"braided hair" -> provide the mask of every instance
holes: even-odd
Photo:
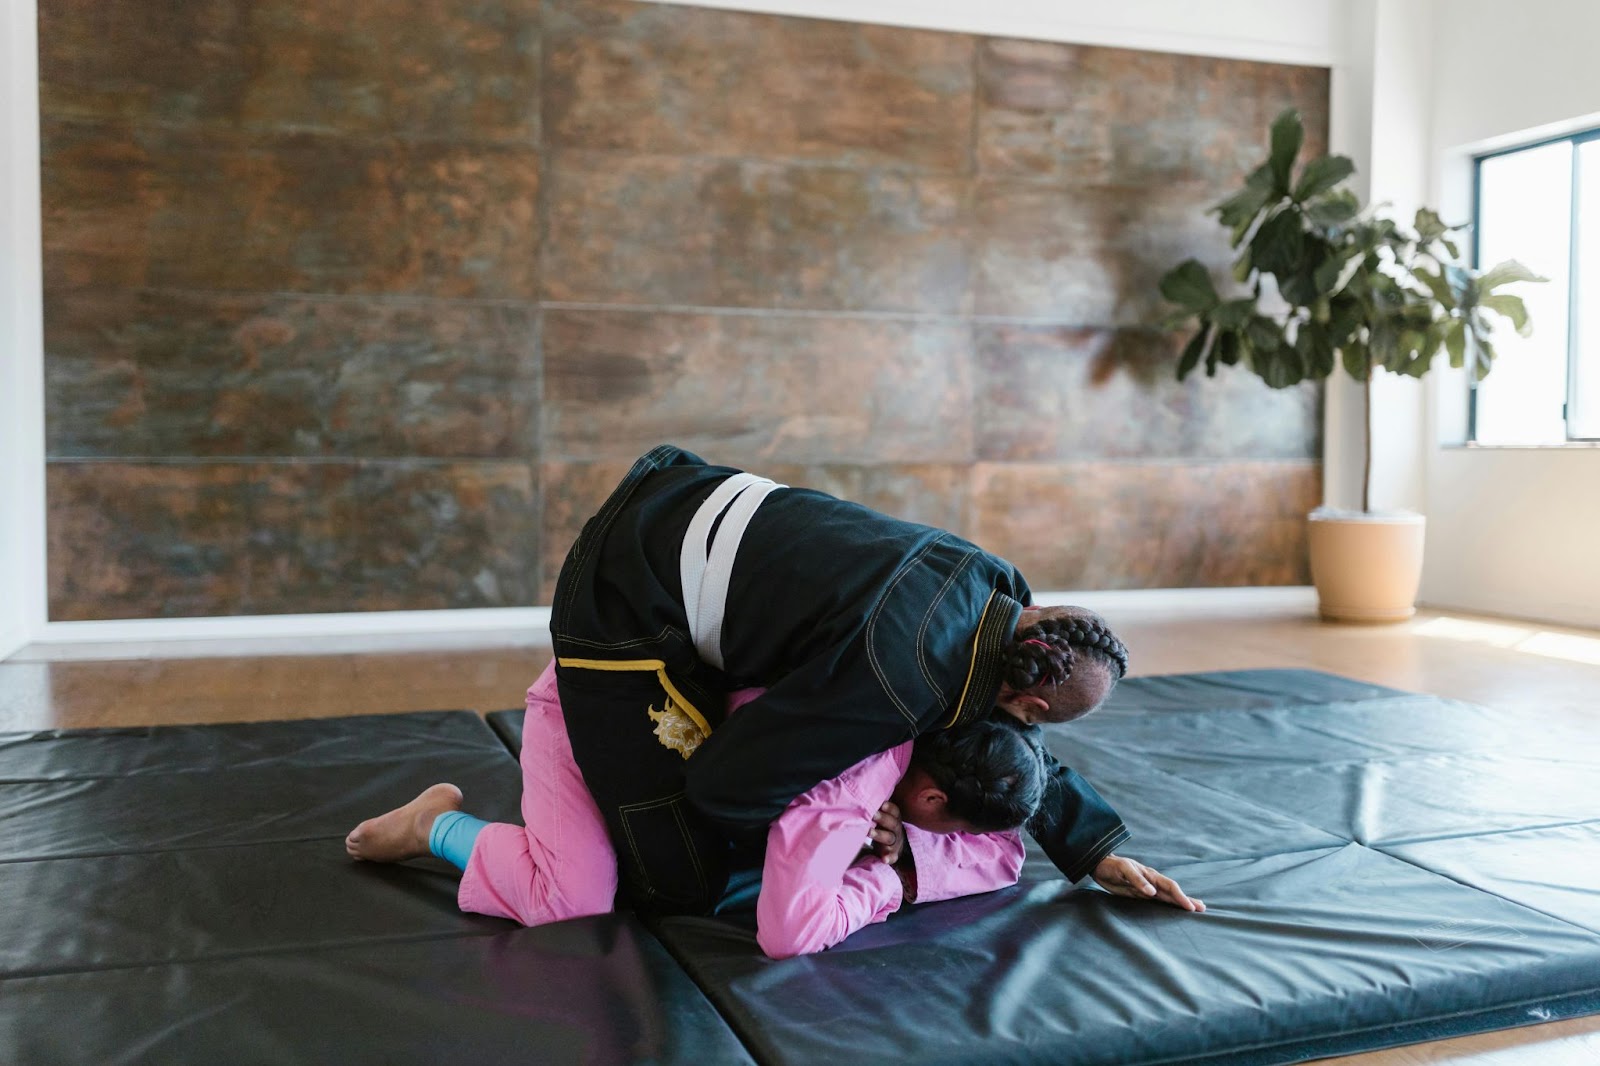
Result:
[[[910,765],[923,771],[946,796],[945,811],[983,833],[1018,828],[1034,815],[1043,797],[1047,782],[1046,769],[1037,738],[993,720],[979,720],[964,726],[922,734],[915,742]]]
[[[1004,679],[1012,689],[1023,691],[1042,685],[1060,685],[1071,677],[1080,656],[1103,662],[1115,681],[1127,674],[1128,650],[1101,617],[1080,608],[1068,608],[1050,615],[1018,631],[1003,651]]]

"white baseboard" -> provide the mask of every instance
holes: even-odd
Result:
[[[1035,603],[1043,605],[1071,604],[1085,607],[1108,616],[1136,613],[1171,613],[1184,615],[1249,612],[1294,613],[1317,612],[1316,590],[1310,586],[1254,587],[1095,590],[1035,592]]]
[[[549,646],[549,607],[509,608],[159,619],[47,622],[17,660],[114,659],[165,658],[287,654],[332,654],[460,647]]]
[[[62,622],[49,622],[15,661],[215,657],[220,656],[336,654],[498,647],[549,647],[549,607]],[[1036,593],[1038,604],[1079,604],[1112,617],[1154,613],[1175,616],[1242,613],[1315,612],[1315,591],[1308,587],[1253,587],[1243,588],[1145,589]]]

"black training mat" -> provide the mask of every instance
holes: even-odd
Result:
[[[522,739],[525,709],[518,709],[497,711],[486,714],[484,719],[513,755],[520,755]]]
[[[1050,748],[1112,799],[1134,833],[1123,853],[1152,861],[1208,903],[1208,914],[1193,915],[1064,883],[1040,852],[1032,851],[1020,885],[1001,892],[906,910],[815,957],[766,960],[755,947],[748,917],[662,920],[654,928],[764,1064],[851,1061],[1110,1064],[1290,1062],[1600,1012],[1600,733],[1571,715],[1534,719],[1305,671],[1244,671],[1129,680],[1095,716],[1048,731]]]
[[[472,712],[440,712],[271,723],[0,735],[0,1013],[0,1063],[320,1062],[748,1063],[749,1055],[659,943],[630,916],[616,915],[526,931],[507,921],[461,914],[455,905],[457,872],[432,858],[392,867],[350,862],[342,838],[357,821],[394,807],[440,779],[459,784],[480,817],[518,821],[520,771],[500,739]]]

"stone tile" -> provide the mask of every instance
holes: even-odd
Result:
[[[1267,127],[1284,107],[1298,107],[1306,124],[1308,154],[1327,150],[1329,75],[1326,69],[1194,56],[1020,40],[984,39],[979,42],[980,81],[975,150],[980,173],[1076,184],[1125,184],[1149,187],[1169,183],[1202,182],[1221,194],[1267,157]]]
[[[980,324],[977,328],[975,431],[978,459],[989,460],[1060,461],[1102,458],[1317,458],[1321,451],[1322,392],[1315,384],[1275,391],[1245,370],[1222,368],[1213,380],[1198,372],[1182,383],[1176,380],[1177,359],[1186,336],[1139,330],[1076,329],[1071,327]]]
[[[49,0],[40,7],[40,107],[45,116],[127,120],[140,123],[435,138],[456,141],[538,142],[539,0],[474,0],[446,5],[414,0],[331,0],[315,4],[270,0],[241,4],[228,0],[148,0],[138,3],[105,3],[94,0]]]
[[[870,320],[813,316],[725,315],[549,310],[544,319],[545,449],[551,459],[630,459],[665,440],[704,455],[737,455],[759,461],[872,463],[969,461],[972,457],[970,327],[960,323]]]
[[[539,520],[533,465],[507,462],[451,463],[265,463],[254,470],[258,483],[249,571],[252,613],[400,610],[529,606],[536,603]]]
[[[538,519],[531,466],[523,463],[70,463],[49,465],[51,618],[56,619],[171,617],[529,605],[534,601]]]
[[[53,457],[302,456],[472,458],[531,457],[536,450],[539,391],[536,312],[530,307],[429,302],[424,304],[142,290],[69,290],[46,294],[45,316],[48,449]]]
[[[974,88],[974,38],[964,35],[894,27],[607,0],[553,0],[545,4],[549,62],[544,90],[547,137],[556,147],[892,166],[946,172],[968,172]]]
[[[1169,463],[1088,462],[1078,463],[977,463],[973,470],[974,541],[1017,564],[1035,590],[1288,585],[1310,583],[1305,544],[1305,515],[1321,501],[1321,465],[1316,462]]]
[[[49,604],[50,620],[180,617],[247,613],[247,558],[252,529],[250,472],[239,465],[47,464]]]
[[[966,183],[960,179],[812,166],[787,166],[758,162],[562,153],[551,164],[544,290],[547,299],[559,301],[834,310],[866,310],[956,313],[964,310],[968,278]]]
[[[46,290],[85,286],[143,286],[280,292],[371,293],[522,299],[536,299],[538,154],[532,147],[481,146],[353,140],[306,134],[256,134],[46,121],[43,131],[44,266]]]
[[[797,463],[756,459],[720,450],[714,454],[698,453],[710,462],[754,471],[784,484],[815,489],[861,503],[897,517],[962,532],[968,509],[969,465],[956,463],[842,464]],[[541,494],[544,501],[543,541],[545,548],[544,577],[539,603],[551,602],[561,564],[583,525],[597,510],[631,466],[632,459],[594,462],[546,461],[541,466]]]
[[[1222,277],[1232,265],[1227,233],[1206,211],[1216,199],[1213,189],[1196,183],[1149,188],[1126,186],[1085,186],[1066,188],[1033,182],[983,179],[976,189],[973,277],[974,309],[980,315],[1046,317],[1084,326],[1152,326],[1166,309],[1157,287],[1161,275],[1188,257],[1197,257]]]

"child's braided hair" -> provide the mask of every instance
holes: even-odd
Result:
[[[1014,690],[1023,691],[1042,685],[1059,685],[1071,677],[1078,653],[1085,653],[1104,662],[1115,681],[1127,674],[1128,650],[1099,615],[1078,608],[1070,612],[1044,617],[1032,625],[1019,630],[1003,651],[1004,679]]]
[[[995,721],[979,720],[963,726],[926,733],[916,739],[910,765],[922,769],[946,796],[945,812],[968,823],[978,832],[994,832],[1017,828],[1033,816],[1042,799],[1047,783],[1046,769],[1037,739],[1019,730]]]

